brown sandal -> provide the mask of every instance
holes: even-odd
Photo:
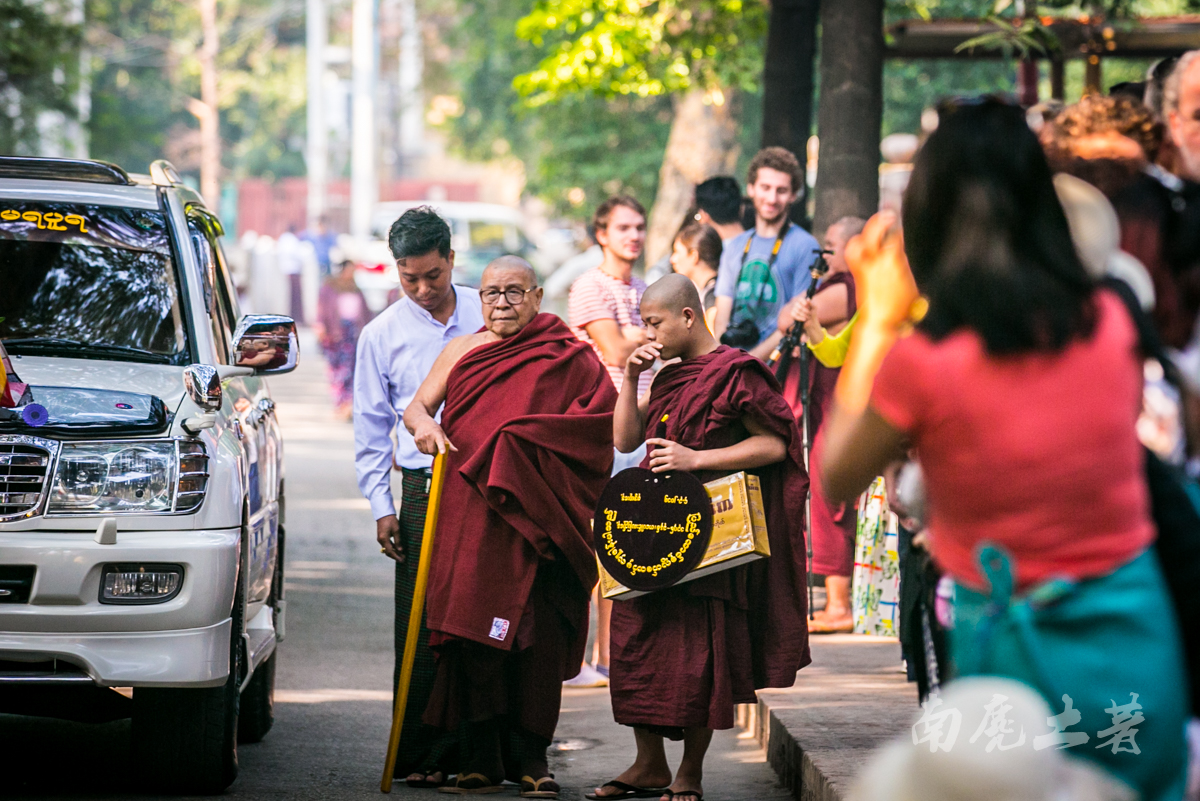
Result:
[[[561,788],[554,779],[553,775],[534,780],[531,776],[523,776],[520,785],[520,797],[525,798],[541,798],[558,799]]]

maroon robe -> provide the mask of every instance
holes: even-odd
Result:
[[[614,602],[611,626],[611,693],[615,719],[619,723],[651,729],[677,740],[683,727],[730,728],[734,723],[734,704],[755,702],[755,689],[792,686],[798,670],[809,663],[803,513],[807,477],[803,469],[799,429],[776,381],[761,361],[739,350],[721,346],[710,354],[663,367],[652,385],[648,415],[652,428],[668,413],[666,438],[696,450],[731,446],[749,436],[742,420],[748,417],[789,444],[785,461],[749,472],[760,476],[772,557],[636,598]],[[702,482],[719,478],[723,472],[698,472]]]
[[[811,471],[812,485],[812,527],[813,561],[811,568],[815,575],[852,576],[857,519],[855,503],[833,503],[822,492],[820,471]],[[841,367],[826,367],[814,357],[810,359],[810,452],[815,454],[823,443],[823,419],[832,402],[834,390]],[[853,317],[857,309],[855,281],[851,273],[844,271],[827,276],[818,290],[816,296],[831,287],[844,284],[848,291],[848,319]],[[788,399],[797,419],[801,420],[802,406],[799,390],[799,360],[793,360],[784,382],[784,395]],[[810,467],[818,463],[817,459],[809,458]]]
[[[425,722],[451,729],[461,720],[481,720],[519,710],[519,726],[549,739],[557,720],[562,681],[577,674],[586,644],[589,594],[598,577],[589,526],[597,500],[608,478],[612,460],[612,417],[617,393],[595,353],[553,315],[539,314],[518,335],[478,347],[464,355],[450,372],[441,426],[458,451],[451,452],[442,496],[426,604],[430,643],[439,652],[438,671]]]

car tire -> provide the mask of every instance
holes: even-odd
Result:
[[[238,743],[256,743],[261,741],[271,729],[274,721],[273,706],[277,650],[258,666],[241,696],[238,724]]]
[[[135,688],[133,693],[132,748],[135,768],[154,789],[186,795],[216,795],[224,791],[238,776],[238,740],[241,681],[243,677],[242,622],[244,618],[244,596],[240,587],[233,603],[228,677],[222,686],[207,688]]]
[[[132,739],[135,763],[139,771],[156,787],[170,792],[207,795],[220,793],[236,779],[238,771],[237,743],[239,700],[236,670],[221,687],[196,689],[162,688],[135,688]]]

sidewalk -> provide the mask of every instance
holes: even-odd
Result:
[[[766,751],[769,762],[794,797],[803,801],[844,801],[849,787],[870,754],[884,742],[908,732],[914,714],[919,710],[916,685],[907,683],[897,639],[854,635],[823,635],[811,637],[813,663],[799,672],[795,686],[787,690],[760,690],[758,708],[750,707],[743,724],[752,730]]]

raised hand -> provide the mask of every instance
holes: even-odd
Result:
[[[869,320],[889,328],[898,329],[909,320],[911,311],[919,295],[904,249],[903,238],[896,213],[884,210],[872,216],[861,233],[851,239],[846,248],[846,259],[854,276],[859,297],[860,320]]]
[[[627,379],[637,380],[640,374],[651,368],[658,358],[663,346],[657,342],[649,342],[638,347],[629,357],[625,366],[625,375]]]

